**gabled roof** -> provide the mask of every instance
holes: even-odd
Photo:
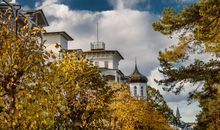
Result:
[[[122,55],[116,50],[100,50],[96,49],[96,50],[87,51],[83,52],[86,54],[97,53],[109,53],[116,54],[123,60],[124,59]]]
[[[30,19],[31,23],[35,26],[43,26],[41,27],[49,26],[49,24],[42,10],[40,9],[36,10],[28,9],[21,9],[21,5],[14,3],[0,3],[0,10],[4,10],[10,8],[14,10],[17,10],[18,12],[18,14],[16,15],[20,16],[20,19],[19,20],[23,21],[25,17],[28,17],[26,16],[30,17]]]
[[[143,75],[140,73],[137,67],[137,64],[135,64],[135,68],[133,72],[129,77],[129,82],[132,83],[147,83],[148,79]]]
[[[49,26],[49,24],[46,17],[43,12],[42,9],[37,9],[39,10],[22,10],[21,13],[23,13],[25,15],[32,17],[32,20],[39,26],[46,27],[44,26]]]
[[[62,36],[68,40],[69,41],[75,40],[73,38],[64,31],[59,31],[61,32],[47,32],[43,34],[45,35],[49,35],[58,34]]]

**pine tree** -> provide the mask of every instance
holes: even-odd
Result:
[[[175,35],[179,35],[179,42],[163,52],[159,52],[159,57],[161,69],[159,70],[165,77],[165,78],[157,82],[166,86],[168,86],[163,89],[170,91],[174,91],[178,94],[183,89],[185,83],[204,83],[201,89],[197,88],[189,94],[189,98],[199,101],[202,111],[198,117],[198,129],[208,129],[209,126],[215,126],[219,127],[219,118],[216,117],[214,113],[218,113],[219,104],[217,101],[217,97],[219,97],[218,88],[220,79],[219,75],[220,69],[219,64],[220,40],[220,32],[219,28],[220,22],[220,2],[217,0],[201,0],[189,7],[185,7],[181,12],[178,12],[174,9],[169,8],[164,11],[163,16],[160,21],[153,24],[154,29],[162,33],[163,34],[171,37]],[[208,61],[204,61],[197,59],[193,62],[188,59],[194,54],[198,55],[203,54],[207,54],[212,55],[212,59]],[[212,104],[209,110],[207,104]],[[211,118],[205,118],[209,116]],[[202,123],[204,122],[210,122],[208,123]],[[200,127],[201,123],[203,125]]]

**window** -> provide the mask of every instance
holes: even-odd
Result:
[[[144,96],[143,93],[144,89],[143,91],[143,86],[141,86],[141,96],[143,97]]]
[[[134,96],[137,96],[137,88],[138,87],[134,86]]]
[[[108,61],[104,61],[104,67],[107,68],[108,68]]]
[[[95,62],[94,66],[95,65],[97,67],[99,67],[99,62]]]

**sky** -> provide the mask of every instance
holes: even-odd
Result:
[[[159,67],[158,52],[176,43],[178,39],[170,39],[153,30],[152,23],[158,21],[162,16],[162,11],[168,7],[172,7],[180,11],[183,7],[192,5],[197,0],[17,0],[16,2],[20,4],[25,8],[36,9],[42,9],[44,12],[49,22],[50,26],[45,28],[48,31],[65,31],[76,40],[69,43],[69,49],[82,49],[85,51],[90,49],[90,42],[96,41],[96,23],[99,22],[99,39],[107,44],[105,49],[118,50],[124,58],[124,60],[120,62],[119,67],[125,75],[130,75],[133,71],[135,58],[137,59],[138,67],[142,74],[146,75],[148,79],[148,84],[160,90],[161,93],[164,97],[168,104],[175,112],[178,105],[183,122],[191,122],[195,121],[195,115],[199,113],[198,103],[193,103],[188,106],[187,98],[188,92],[194,90],[196,85],[186,84],[185,90],[178,95],[176,95],[170,92],[169,93],[162,90],[163,86],[159,86],[154,81],[154,79],[164,79],[163,75],[158,72]]]

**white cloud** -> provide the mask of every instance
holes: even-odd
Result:
[[[142,2],[146,1],[144,0],[108,0],[110,4],[112,4],[114,8],[118,10],[125,9],[130,9],[134,8],[139,4]]]
[[[137,0],[135,3],[134,0],[118,0],[116,4],[117,10],[105,11],[99,12],[81,11],[77,11],[69,9],[69,7],[63,4],[60,4],[58,0],[46,0],[42,3],[35,4],[39,8],[43,8],[45,14],[48,19],[50,26],[46,28],[48,32],[49,31],[65,31],[72,36],[76,40],[69,44],[71,49],[76,49],[80,48],[84,50],[90,49],[90,42],[96,41],[96,22],[99,21],[100,41],[105,41],[107,49],[114,49],[119,51],[123,56],[125,60],[120,62],[120,69],[127,75],[133,72],[134,66],[134,60],[136,56],[138,63],[139,70],[144,74],[148,76],[149,80],[149,84],[158,88],[161,89],[154,83],[153,78],[160,76],[156,71],[159,65],[157,58],[158,56],[158,52],[171,44],[175,42],[175,40],[170,40],[163,36],[157,32],[153,31],[152,27],[152,23],[158,19],[158,17],[153,15],[148,12],[144,11],[139,11],[126,8],[128,7],[132,7],[143,0]],[[165,98],[169,103],[176,103],[181,101],[186,100],[186,93],[179,96],[172,94],[161,91],[162,95],[166,95]]]

